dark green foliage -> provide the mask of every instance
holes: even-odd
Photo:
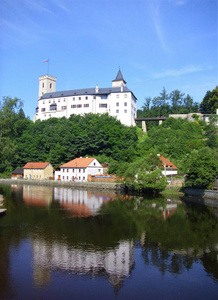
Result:
[[[198,103],[194,102],[193,103],[193,99],[188,93],[185,97],[185,94],[180,92],[179,90],[174,90],[169,95],[164,87],[163,89],[159,96],[152,99],[149,97],[145,97],[145,102],[141,109],[137,111],[137,116],[138,118],[143,117],[152,117],[165,116],[169,116],[169,114],[185,114],[193,112],[197,112],[199,111],[199,107]],[[158,126],[158,122],[154,121],[147,124],[148,130],[154,126]]]
[[[155,153],[160,153],[169,159],[171,159],[179,168],[184,167],[185,162],[187,154],[190,154],[194,149],[198,149],[202,148],[205,144],[203,131],[201,127],[198,122],[190,122],[186,119],[179,119],[169,118],[160,126],[151,129],[148,133],[148,137],[145,141],[140,144],[140,152],[145,154],[155,148]]]
[[[216,157],[215,156],[214,151],[207,147],[208,148],[203,148],[196,153],[192,154],[190,163],[189,170],[187,173],[186,182],[186,187],[199,188],[211,188],[215,179],[218,177],[218,162]]]
[[[86,155],[93,156],[99,156],[104,155],[104,159],[108,157],[118,161],[132,161],[136,155],[137,141],[137,135],[136,128],[124,126],[114,118],[110,117],[106,114],[102,115],[94,114],[88,114],[84,116],[77,115],[77,116],[72,115],[69,119],[63,118],[60,119],[52,118],[45,121],[39,121],[31,124],[18,140],[18,147],[17,151],[19,156],[19,163],[23,164],[29,161],[50,161],[54,166],[58,166],[77,157]]]
[[[216,109],[218,109],[218,86],[216,86],[216,88],[212,91],[207,91],[207,92],[200,105],[200,109],[201,113],[206,114],[214,114],[216,113]]]
[[[166,187],[167,183],[166,177],[162,175],[161,169],[160,168],[161,162],[158,156],[153,154],[151,154],[141,159],[137,160],[130,164],[128,168],[124,174],[124,180],[126,185],[131,187],[132,186],[137,190],[143,190],[160,191],[164,189]]]

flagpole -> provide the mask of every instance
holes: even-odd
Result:
[[[49,57],[48,59],[48,76],[49,74]]]

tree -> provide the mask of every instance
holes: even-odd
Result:
[[[218,109],[218,86],[216,86],[216,88],[212,91],[207,91],[207,92],[200,105],[200,110],[202,114],[214,114],[216,113],[216,109]]]
[[[207,189],[212,187],[214,180],[217,178],[218,174],[218,162],[216,158],[215,159],[214,151],[207,147],[208,148],[203,148],[198,151],[197,153],[193,153],[190,164],[186,179],[185,185],[186,187]]]
[[[151,154],[146,157],[144,157],[130,164],[124,175],[124,181],[126,185],[130,187],[132,186],[137,190],[148,190],[156,192],[158,192],[162,190],[166,187],[167,183],[166,177],[162,175],[161,169],[159,168],[161,163],[161,162],[158,156],[153,154]]]

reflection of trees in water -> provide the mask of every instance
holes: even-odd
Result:
[[[190,270],[191,269],[193,264],[198,258],[180,254],[176,253],[172,253],[166,249],[159,247],[156,245],[145,245],[142,250],[142,255],[144,259],[145,264],[148,265],[152,264],[152,265],[157,267],[163,276],[166,272],[174,273],[175,274],[179,274],[183,273],[185,269]]]
[[[213,253],[204,253],[203,257],[201,259],[203,265],[207,273],[212,275],[214,280],[217,282],[218,282],[218,252],[216,251],[211,252]]]

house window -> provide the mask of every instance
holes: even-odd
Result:
[[[84,104],[84,107],[89,107],[89,104]]]
[[[119,113],[119,110],[116,110],[116,113]]]
[[[119,107],[119,102],[116,102],[116,106]]]
[[[74,174],[74,170],[73,168],[73,172]]]
[[[64,181],[64,176],[62,177],[63,179]]]
[[[80,175],[79,177],[79,181],[81,179]]]
[[[66,169],[63,169],[63,173],[65,170]]]
[[[94,163],[94,167],[96,164],[97,163]]]
[[[124,106],[127,106],[127,102],[124,102]]]
[[[58,102],[60,102],[60,99],[58,99]]]
[[[100,102],[99,107],[100,108],[107,108],[107,104],[102,104],[104,103],[101,104]]]
[[[79,174],[81,171],[81,169],[79,169]]]
[[[68,177],[67,175],[67,179],[68,181]]]
[[[83,177],[83,180],[85,180],[85,177]]]
[[[69,170],[67,168],[67,174]]]
[[[85,169],[83,169],[83,173],[85,173]]]

